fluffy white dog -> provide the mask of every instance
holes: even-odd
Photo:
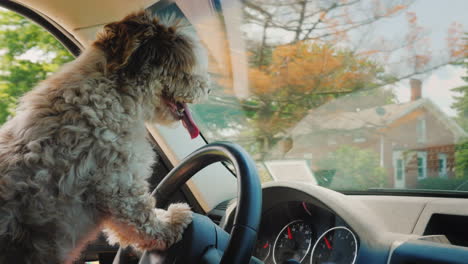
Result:
[[[82,248],[104,228],[111,242],[118,242],[121,246],[131,245],[138,249],[165,249],[180,239],[184,229],[191,221],[192,212],[186,204],[173,204],[166,210],[155,209],[155,199],[150,195],[146,179],[151,175],[151,166],[155,159],[153,150],[146,138],[145,122],[156,122],[167,124],[181,120],[193,138],[199,134],[186,105],[204,96],[207,92],[206,57],[193,34],[187,26],[173,19],[163,21],[144,11],[126,16],[122,21],[106,25],[96,40],[82,55],[28,93],[22,98],[15,116],[0,129],[0,263],[70,263],[78,257]]]

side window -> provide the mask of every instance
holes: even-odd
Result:
[[[28,19],[13,12],[0,7],[0,125],[14,115],[18,100],[22,95],[34,87],[63,64],[73,59],[73,56],[48,32]]]

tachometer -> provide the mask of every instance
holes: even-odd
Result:
[[[302,263],[307,254],[311,247],[313,234],[311,226],[302,220],[297,220],[288,224],[281,230],[276,239],[274,244],[273,251],[273,259],[275,264],[296,263]]]
[[[320,237],[316,242],[312,250],[311,259],[311,264],[354,264],[357,254],[357,240],[355,236],[352,231],[345,227],[335,227],[330,229],[320,236]]]

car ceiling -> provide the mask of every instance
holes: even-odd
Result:
[[[150,6],[160,0],[85,0],[75,1],[53,0],[18,0],[16,2],[45,15],[75,37],[83,44],[89,41],[91,36],[93,39],[97,30],[104,24],[115,21],[120,19],[129,13]]]

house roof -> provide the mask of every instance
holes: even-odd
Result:
[[[390,104],[382,106],[374,107],[354,112],[349,112],[339,111],[331,113],[321,108],[310,110],[308,114],[295,126],[289,134],[293,137],[303,135],[307,135],[325,130],[349,131],[353,130],[375,128],[383,128],[388,126],[397,120],[421,108],[425,109],[432,114],[448,128],[453,133],[456,139],[467,135],[465,131],[449,117],[436,105],[429,99],[425,98],[405,103],[397,104]]]

